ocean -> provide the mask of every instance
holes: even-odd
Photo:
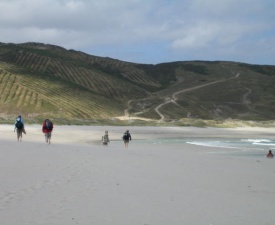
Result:
[[[160,138],[162,139],[142,140],[134,140],[138,142],[145,143],[156,145],[169,145],[170,147],[174,146],[178,146],[184,143],[188,144],[193,145],[208,147],[212,147],[213,151],[207,151],[207,153],[232,155],[233,156],[246,156],[265,157],[266,153],[271,150],[275,149],[275,139],[248,139],[226,138]]]

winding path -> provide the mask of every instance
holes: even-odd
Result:
[[[127,109],[124,110],[124,113],[125,117],[130,117],[129,110],[130,108],[131,110],[130,102],[131,104],[132,100],[129,100],[127,103]]]
[[[160,117],[159,121],[161,122],[162,121],[166,118],[165,117],[159,110],[162,106],[167,105],[165,104],[173,103],[181,107],[181,106],[176,103],[177,98],[176,97],[177,95],[181,93],[195,90],[208,86],[219,83],[228,81],[229,80],[237,78],[240,76],[240,73],[237,73],[235,76],[227,79],[223,79],[211,82],[206,84],[200,85],[190,88],[184,89],[180,91],[174,92],[171,99],[167,100],[163,103],[157,106],[155,109],[156,112]]]
[[[251,103],[248,97],[249,97],[249,96],[252,92],[252,90],[242,85],[239,85],[248,91],[243,95],[241,99],[244,105],[251,110],[254,110],[248,105]]]

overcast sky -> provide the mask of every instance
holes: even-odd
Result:
[[[221,60],[242,62],[254,64],[262,64],[275,65],[275,0],[0,0],[0,42],[10,43],[38,42],[55,45],[84,52],[93,55],[113,58],[131,62],[154,64],[165,62],[193,60]]]

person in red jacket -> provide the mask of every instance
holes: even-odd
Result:
[[[53,122],[48,119],[47,119],[43,122],[42,129],[43,134],[44,132],[45,137],[45,141],[49,144],[51,143],[51,136],[53,128]]]

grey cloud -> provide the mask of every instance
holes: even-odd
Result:
[[[17,43],[33,41],[56,44],[68,48],[80,49],[89,51],[94,48],[105,50],[109,45],[115,53],[122,46],[128,46],[131,53],[140,45],[139,51],[136,55],[146,54],[147,50],[153,51],[156,44],[162,54],[150,60],[159,61],[170,56],[170,58],[180,60],[189,57],[202,57],[206,58],[219,57],[224,59],[231,58],[238,58],[240,53],[231,49],[241,49],[245,42],[251,45],[250,53],[257,46],[266,47],[274,36],[275,4],[273,0],[260,1],[256,0],[225,0],[221,1],[211,0],[118,0],[114,1],[106,0],[46,0],[42,1],[32,0],[12,0],[8,1],[0,0],[0,41]],[[205,50],[215,47],[215,54]],[[258,61],[255,53],[254,61]],[[244,46],[242,51],[248,51]],[[124,49],[126,55],[130,54]],[[147,62],[149,57],[144,57]],[[147,56],[152,54],[148,51]]]

